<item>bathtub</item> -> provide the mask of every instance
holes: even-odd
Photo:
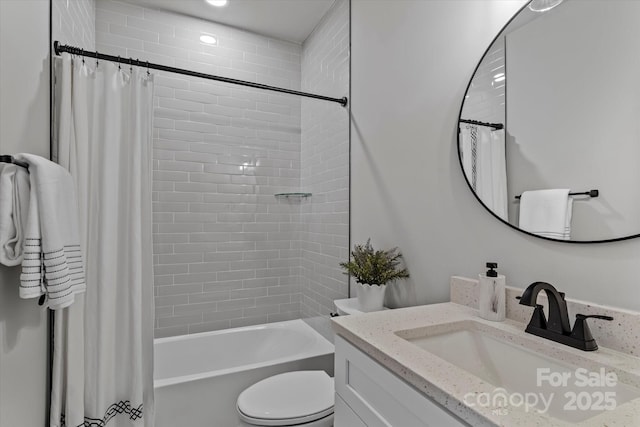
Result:
[[[262,379],[282,372],[314,369],[325,370],[333,377],[333,345],[301,319],[282,322],[165,338],[155,339],[154,346],[155,427],[235,427],[241,425],[235,407],[237,396],[247,387]]]

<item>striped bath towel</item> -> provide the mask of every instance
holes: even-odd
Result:
[[[77,205],[72,177],[63,167],[41,157],[29,154],[19,154],[14,157],[29,164],[30,185],[29,208],[25,233],[24,256],[20,281],[20,297],[25,298],[32,298],[46,295],[48,308],[57,309],[66,307],[73,303],[75,293],[82,292],[86,289],[82,253],[80,245]]]

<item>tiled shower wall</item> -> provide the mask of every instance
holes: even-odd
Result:
[[[154,118],[154,256],[156,300],[156,336],[168,336],[297,318],[304,316],[325,314],[332,310],[332,299],[347,297],[346,277],[338,270],[338,263],[348,255],[348,110],[336,104],[317,101],[302,102],[300,98],[155,71]],[[339,0],[303,46],[184,16],[110,0],[96,0],[96,48],[104,52],[224,76],[295,89],[301,88],[301,72],[305,75],[302,89],[337,97],[348,96],[348,0]],[[312,198],[301,200],[273,197],[277,192],[313,192]],[[198,39],[201,33],[213,34],[219,40],[216,46],[203,45]],[[301,138],[301,122],[306,130]]]
[[[302,314],[306,317],[326,315],[335,310],[333,300],[348,297],[348,280],[339,268],[339,262],[348,259],[349,239],[349,122],[348,109],[339,105],[305,98],[302,102],[302,126],[301,179],[304,190],[313,194],[306,203],[301,205],[302,239]],[[349,0],[338,0],[303,44],[302,57],[302,90],[340,98],[349,94]]]
[[[95,0],[51,0],[52,12],[52,32],[53,40],[57,40],[63,44],[68,44],[90,50],[95,49]]]
[[[296,318],[300,318],[300,257],[299,204],[274,197],[274,193],[300,191],[300,98],[178,75],[154,72],[156,85],[154,99],[154,249],[156,302],[156,336],[167,336]],[[97,50],[125,57],[144,58],[150,61],[213,74],[295,89],[300,87],[300,45],[280,41],[197,19],[107,0],[97,0]],[[210,47],[198,41],[202,31],[216,36],[219,44]]]
[[[505,37],[500,37],[495,41],[483,59],[475,73],[472,81],[464,100],[464,107],[462,113],[462,119],[483,121],[493,123],[505,123],[506,109],[505,111],[506,78],[496,82],[496,76],[501,73],[506,74],[505,59]]]

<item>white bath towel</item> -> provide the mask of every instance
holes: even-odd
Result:
[[[20,294],[21,298],[31,298],[46,294],[48,307],[52,309],[65,308],[74,302],[74,294],[85,290],[85,278],[79,236],[77,214],[77,205],[72,177],[64,168],[39,156],[28,154],[18,154],[14,157],[29,164],[30,187],[29,208],[25,233],[24,257],[22,267]]]
[[[519,227],[524,230],[534,234],[546,237],[563,240],[569,240],[572,211],[572,200],[569,196],[570,189],[550,189],[546,190],[528,191],[523,192],[520,201]]]
[[[29,204],[29,176],[26,168],[10,164],[0,164],[0,264],[7,266],[16,266],[21,264],[23,260],[24,228],[26,224]]]
[[[569,240],[571,236],[571,225],[572,215],[573,203],[573,199],[570,195],[567,200],[567,212],[565,216],[565,230],[563,238],[563,240]]]

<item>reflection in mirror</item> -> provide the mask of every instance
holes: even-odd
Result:
[[[640,196],[634,194],[640,179],[640,82],[640,2],[619,0],[569,0],[551,2],[538,0],[524,7],[501,32],[480,62],[469,85],[460,114],[458,147],[462,169],[471,189],[487,209],[513,227],[546,238],[579,242],[606,241],[635,237],[640,233]],[[543,4],[556,3],[551,10]]]

